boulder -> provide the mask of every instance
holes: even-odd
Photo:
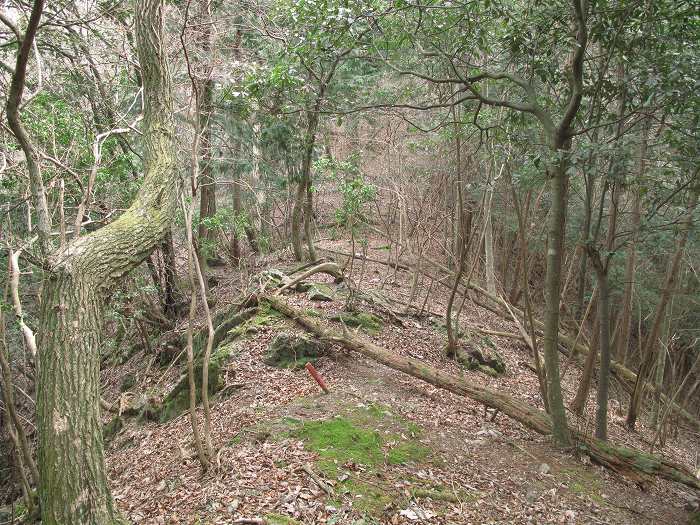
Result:
[[[271,341],[268,347],[268,351],[264,360],[265,364],[279,368],[297,368],[305,366],[306,363],[325,355],[326,351],[326,347],[319,341],[303,335],[290,334],[285,332],[279,332]]]

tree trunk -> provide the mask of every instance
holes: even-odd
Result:
[[[571,410],[578,415],[582,415],[584,411],[588,397],[592,380],[593,374],[597,360],[600,341],[600,316],[598,316],[593,325],[593,332],[588,351],[575,396],[570,405]],[[592,306],[597,310],[600,310],[599,297],[599,290],[596,289],[591,299]]]
[[[609,383],[611,362],[610,345],[610,325],[608,271],[608,264],[602,262],[598,253],[590,248],[589,252],[597,278],[598,288],[598,319],[599,333],[598,342],[600,350],[600,371],[598,381],[596,420],[596,428],[595,437],[603,441],[607,440],[608,399],[609,395]],[[594,350],[589,353],[594,356]]]
[[[211,27],[211,0],[199,0],[195,31],[195,39],[196,51],[200,54],[194,64],[195,86],[198,105],[196,116],[197,120],[196,131],[200,135],[199,142],[199,180],[197,181],[200,195],[199,208],[199,223],[197,232],[199,261],[202,269],[206,274],[207,260],[216,258],[216,229],[207,227],[204,221],[216,216],[216,181],[214,177],[214,166],[212,154],[212,136],[211,127],[214,91],[213,83],[211,78],[212,68],[210,61],[212,32]]]
[[[43,525],[85,524],[106,525],[122,522],[115,508],[106,479],[100,419],[99,372],[99,353],[104,311],[111,291],[124,275],[141,263],[164,238],[174,215],[178,183],[174,170],[174,133],[171,85],[162,33],[162,0],[144,0],[136,4],[136,39],[144,86],[144,182],[133,204],[119,219],[92,233],[75,239],[65,249],[52,255],[49,260],[50,268],[42,290],[39,355],[39,376],[37,398],[39,441],[38,461],[41,479],[39,491]]]
[[[303,260],[302,229],[302,221],[309,251],[310,260],[315,260],[316,258],[311,229],[311,220],[313,212],[311,184],[311,168],[319,118],[318,111],[319,100],[315,109],[309,112],[306,132],[304,139],[304,146],[301,170],[292,215],[292,244],[295,257],[299,261]]]
[[[692,187],[686,212],[681,221],[679,235],[676,245],[676,249],[672,259],[669,264],[660,299],[656,309],[652,325],[644,345],[642,355],[643,360],[638,373],[634,390],[632,394],[626,422],[629,429],[634,429],[642,400],[644,386],[656,358],[657,341],[662,322],[664,318],[667,304],[671,298],[688,237],[693,224],[693,215],[698,199],[698,188]]]
[[[549,172],[552,204],[550,210],[548,220],[547,264],[545,283],[545,293],[546,299],[543,344],[543,349],[547,381],[548,404],[553,425],[552,432],[555,442],[561,446],[569,446],[570,440],[561,388],[559,369],[558,335],[559,329],[559,313],[562,254],[564,243],[568,183],[567,164],[564,159],[559,159]],[[566,151],[557,151],[553,154],[567,155]]]
[[[165,300],[164,309],[166,316],[170,319],[174,319],[176,312],[176,300],[175,296],[176,290],[176,271],[172,231],[169,228],[164,239],[160,246],[163,258],[164,287],[164,298]]]
[[[625,366],[627,358],[632,320],[632,298],[636,275],[636,248],[639,237],[641,221],[641,192],[636,186],[633,190],[633,204],[631,222],[632,236],[627,247],[624,282],[624,288],[621,311],[618,320],[615,338],[616,359]],[[636,174],[637,180],[641,180],[645,172],[646,166],[646,157],[649,129],[648,118],[644,125],[638,154]]]
[[[242,210],[241,187],[241,176],[239,170],[236,170],[232,187],[232,205],[234,216],[234,225],[231,242],[231,254],[236,264],[240,264],[241,252],[240,244],[239,223],[242,217],[243,210]]]
[[[487,289],[489,293],[496,294],[496,288],[495,265],[494,256],[493,235],[492,212],[493,186],[494,180],[490,178],[486,197],[485,222],[484,252],[485,256],[486,275]]]

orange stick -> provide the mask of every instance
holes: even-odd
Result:
[[[309,362],[310,363],[306,363],[305,368],[326,394],[329,394],[329,390],[326,384],[313,365]]]

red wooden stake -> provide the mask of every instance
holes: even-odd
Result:
[[[329,390],[327,386],[324,381],[315,368],[309,361],[305,366],[305,368],[326,394],[329,394]]]

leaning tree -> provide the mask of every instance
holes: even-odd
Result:
[[[164,238],[175,212],[179,184],[175,174],[174,131],[171,82],[163,38],[163,0],[143,0],[135,3],[135,35],[144,93],[143,154],[145,174],[141,188],[131,206],[114,222],[92,233],[78,237],[56,251],[51,248],[51,225],[48,213],[41,214],[38,228],[40,245],[45,254],[43,266],[45,276],[42,288],[38,351],[37,411],[39,441],[38,460],[40,473],[39,496],[43,524],[89,524],[102,525],[124,522],[115,508],[106,477],[100,420],[99,387],[99,352],[104,314],[111,292],[125,276],[142,262]],[[36,210],[47,210],[39,160],[31,137],[22,124],[20,111],[28,60],[44,6],[43,0],[36,0],[18,53],[7,104],[8,122],[27,158]]]

